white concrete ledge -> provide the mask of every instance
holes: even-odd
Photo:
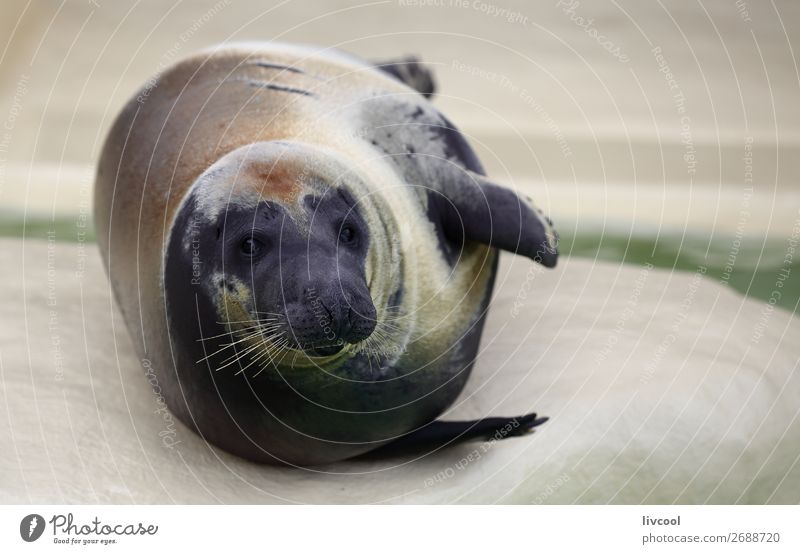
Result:
[[[0,335],[0,500],[7,503],[204,503],[335,502],[696,503],[795,503],[800,501],[800,376],[798,372],[800,323],[787,313],[744,298],[700,275],[567,259],[554,271],[540,270],[525,260],[505,255],[478,365],[464,394],[447,418],[538,412],[553,419],[531,436],[501,442],[464,445],[415,459],[358,460],[307,470],[254,465],[206,445],[199,437],[161,412],[111,298],[94,245],[0,240],[2,331]],[[164,437],[174,432],[175,447],[164,447]]]

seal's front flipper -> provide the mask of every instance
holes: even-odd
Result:
[[[557,248],[558,236],[549,218],[526,196],[519,195],[510,189],[493,183],[484,176],[464,169],[449,161],[441,160],[435,173],[436,187],[428,196],[430,201],[434,203],[434,212],[440,214],[442,227],[446,236],[457,243],[466,240],[479,242],[531,258],[547,267],[555,267],[558,255]]]
[[[376,61],[371,62],[376,68],[390,75],[414,89],[424,96],[430,99],[435,95],[435,83],[432,72],[417,58],[413,56],[409,56],[398,60]]]
[[[536,413],[514,418],[494,417],[470,421],[435,421],[392,442],[378,449],[376,453],[399,453],[423,449],[429,450],[469,441],[482,440],[489,441],[525,435],[533,432],[534,428],[546,422],[548,417],[538,418]]]

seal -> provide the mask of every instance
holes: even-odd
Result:
[[[371,64],[335,50],[268,43],[246,43],[203,51],[167,69],[127,103],[112,127],[101,154],[95,186],[95,219],[98,241],[117,302],[140,358],[148,360],[171,411],[210,443],[253,461],[305,466],[333,462],[384,447],[429,448],[462,440],[521,435],[545,421],[531,414],[517,418],[490,418],[469,422],[436,421],[463,388],[474,363],[496,271],[497,249],[509,250],[552,268],[557,260],[557,236],[549,220],[526,198],[489,180],[465,138],[431,103],[435,88],[429,71],[414,58]]]

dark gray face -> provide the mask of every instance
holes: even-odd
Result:
[[[230,322],[231,327],[242,328],[259,324],[264,335],[269,335],[271,344],[302,350],[311,356],[329,356],[338,352],[348,343],[353,344],[366,339],[375,328],[376,314],[366,277],[365,264],[369,243],[369,230],[352,196],[345,188],[320,188],[318,193],[307,189],[295,199],[295,209],[287,210],[281,202],[261,200],[257,205],[245,206],[232,201],[212,219],[198,214],[198,204],[192,197],[181,209],[174,226],[165,268],[165,285],[171,321],[176,322],[176,314],[199,314],[202,336],[209,337],[226,331],[222,322]],[[179,325],[175,332],[201,336],[198,326],[188,322],[184,330]]]

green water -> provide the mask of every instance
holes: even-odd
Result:
[[[95,238],[94,228],[90,224],[84,228],[78,228],[76,224],[76,218],[57,218],[53,220],[46,218],[29,218],[24,221],[24,236],[23,232],[23,220],[21,216],[2,214],[0,218],[0,237],[25,237],[29,239],[38,239],[47,240],[51,231],[55,240],[66,242],[77,242],[81,240],[88,242],[94,242]],[[79,231],[85,233],[82,238],[78,235]]]
[[[776,304],[793,312],[797,311],[800,298],[800,245],[795,245],[798,249],[794,256],[787,257],[791,244],[786,240],[766,240],[762,237],[754,238],[743,238],[737,242],[735,236],[718,236],[710,241],[707,237],[688,235],[671,235],[632,237],[610,234],[584,235],[562,237],[559,249],[563,254],[615,262],[632,263],[640,265],[648,262],[657,267],[694,272],[701,266],[707,267],[706,278],[727,282],[735,290],[744,295],[767,301],[777,291],[781,294]]]
[[[800,249],[789,264],[786,259],[788,240],[765,240],[759,237],[744,237],[739,245],[733,236],[717,236],[710,240],[706,237],[697,235],[628,236],[621,234],[598,232],[594,234],[562,235],[559,249],[562,255],[641,265],[648,262],[657,267],[694,272],[701,266],[707,267],[706,278],[718,280],[726,279],[731,287],[744,295],[763,300],[768,300],[776,289],[782,295],[776,304],[792,312],[797,311],[800,292]],[[75,218],[58,218],[53,221],[47,218],[30,218],[25,222],[24,237],[46,240],[51,230],[55,240],[69,242],[94,241],[93,227],[78,229]],[[23,237],[23,217],[4,214],[0,219],[0,237]],[[782,271],[785,278],[780,289],[776,284]],[[80,238],[79,231],[86,233]]]

